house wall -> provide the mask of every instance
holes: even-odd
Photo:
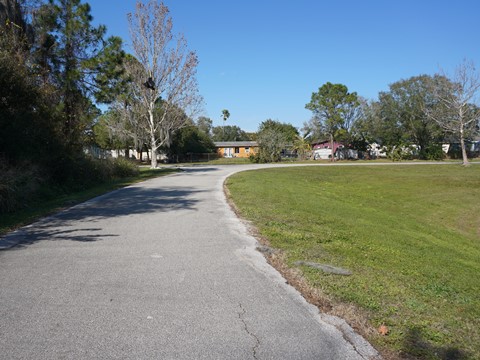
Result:
[[[220,157],[232,157],[243,158],[247,158],[251,155],[256,153],[256,147],[250,147],[241,146],[237,147],[221,147],[217,148],[217,152]]]
[[[329,149],[331,148],[331,144],[330,141],[325,141],[325,142],[314,144],[313,148],[314,150],[319,149]],[[333,153],[334,151],[334,154],[338,147],[344,146],[343,145],[343,144],[338,142],[334,142],[333,145]]]

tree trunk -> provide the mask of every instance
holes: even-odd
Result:
[[[333,162],[335,161],[334,146],[334,140],[332,132],[330,135],[331,152],[331,161]]]
[[[153,169],[157,168],[157,149],[156,142],[154,136],[152,136],[152,144],[151,151],[152,149],[151,160],[151,168]]]
[[[462,153],[463,165],[466,166],[470,165],[469,161],[468,160],[467,154],[465,146],[464,134],[463,127],[460,131],[460,144]]]
[[[149,114],[150,126],[151,148],[152,152],[151,159],[151,168],[154,169],[157,167],[157,151],[158,149],[156,136],[155,132],[154,121],[154,113],[153,115],[154,104],[152,101],[150,104]]]

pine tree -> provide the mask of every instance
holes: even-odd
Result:
[[[49,2],[40,8],[36,27],[39,31],[37,46],[37,54],[43,79],[54,83],[58,87],[60,95],[58,107],[63,116],[63,133],[69,145],[75,148],[82,147],[82,139],[86,129],[92,123],[92,117],[96,114],[94,100],[105,102],[111,101],[110,91],[115,85],[122,70],[121,63],[125,54],[121,51],[122,42],[120,38],[114,37],[105,40],[106,28],[102,25],[93,28],[90,5],[79,0],[49,0]]]

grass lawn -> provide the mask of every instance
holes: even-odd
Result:
[[[480,359],[480,166],[474,165],[466,168],[458,165],[416,165],[412,166],[308,167],[273,169],[238,173],[227,180],[228,190],[241,215],[255,224],[261,236],[267,239],[272,247],[283,250],[288,267],[299,267],[308,284],[327,296],[336,305],[353,304],[373,330],[385,324],[388,334],[383,336],[377,331],[364,333],[375,346],[394,357],[402,355],[419,358]],[[354,274],[350,276],[332,275],[304,265],[294,265],[296,261],[314,262],[348,269]]]
[[[55,212],[67,207],[74,205],[116,189],[127,186],[131,184],[147,180],[155,177],[167,175],[179,171],[174,168],[165,168],[153,169],[141,167],[138,175],[134,177],[125,178],[102,184],[82,191],[69,193],[59,192],[53,194],[48,198],[38,202],[30,204],[24,209],[18,212],[3,214],[0,217],[0,236],[9,231],[32,222],[41,217]]]

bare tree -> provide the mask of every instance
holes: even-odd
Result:
[[[437,79],[433,92],[439,106],[426,109],[426,114],[435,121],[447,132],[448,132],[459,138],[462,153],[463,165],[469,165],[465,144],[465,140],[468,136],[470,131],[476,131],[480,118],[480,108],[478,107],[480,98],[480,73],[476,70],[475,65],[471,62],[465,61],[457,67],[452,78],[450,78],[443,73],[435,78]]]
[[[143,66],[143,71],[133,79],[139,86],[140,92],[140,101],[147,116],[147,125],[151,140],[152,158],[151,167],[155,168],[157,164],[157,153],[160,146],[169,146],[173,133],[187,124],[188,116],[192,116],[198,110],[202,100],[198,92],[196,77],[196,71],[198,64],[198,59],[196,53],[188,50],[186,41],[183,35],[174,35],[172,31],[173,24],[167,6],[155,0],[150,0],[145,4],[140,1],[137,2],[135,12],[128,14],[129,27],[134,55]]]
[[[112,124],[108,124],[112,131],[132,140],[136,150],[140,153],[140,159],[142,161],[141,154],[144,144],[150,143],[148,116],[148,112],[146,112],[142,101],[145,90],[142,84],[133,80],[140,79],[144,76],[144,68],[134,56],[127,55],[124,62],[124,83],[123,90],[116,98],[111,107],[118,115],[117,123]]]

